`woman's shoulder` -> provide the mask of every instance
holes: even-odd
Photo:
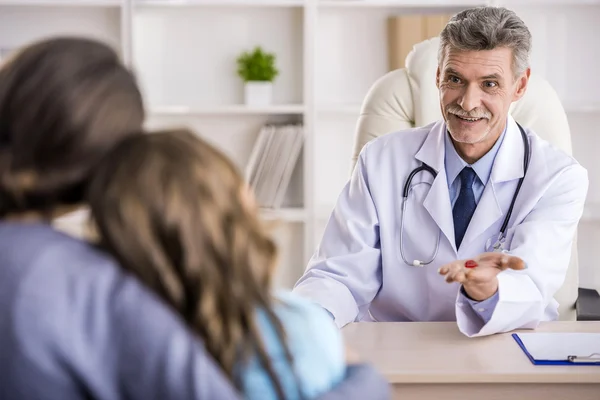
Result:
[[[315,324],[320,325],[327,323],[334,323],[329,313],[316,303],[289,291],[279,290],[274,293],[275,304],[274,309],[276,314],[280,319],[284,325],[297,323],[313,325]],[[334,332],[339,333],[337,327]]]
[[[275,312],[282,324],[286,337],[286,343],[293,358],[294,367],[306,397],[314,397],[328,390],[335,384],[342,380],[345,369],[345,352],[341,333],[328,313],[316,303],[289,292],[280,291],[275,294],[278,303],[275,307]]]
[[[95,334],[95,341],[102,337],[111,340],[109,336],[127,321],[139,317],[141,310],[152,310],[157,315],[164,306],[160,300],[134,277],[121,268],[113,257],[92,243],[55,231],[51,226],[39,224],[33,225],[0,223],[0,257],[5,267],[0,273],[0,292],[8,299],[0,304],[0,310],[9,311],[15,315],[13,322],[24,338],[43,332],[46,338],[54,338],[58,341],[68,341],[62,344],[69,348],[68,337],[63,332],[71,332],[69,336]],[[93,325],[94,331],[89,330]]]
[[[286,395],[291,399],[299,398],[298,393],[299,387],[303,398],[314,398],[330,390],[342,380],[345,372],[345,355],[341,334],[325,310],[308,300],[286,291],[277,291],[274,295],[273,311],[284,331],[284,342],[280,340],[272,323],[264,312],[257,313],[263,341],[266,347],[272,366],[282,381]],[[247,399],[275,399],[277,396],[265,370],[257,361],[253,360],[245,368],[242,375],[244,391]],[[292,359],[292,365],[289,364],[284,348],[287,348]]]
[[[276,304],[280,305],[291,306],[297,309],[303,310],[307,312],[313,312],[321,308],[318,304],[293,292],[288,290],[283,290],[282,289],[274,291],[273,296],[276,301]]]
[[[19,265],[21,269],[46,269],[51,268],[55,273],[57,270],[87,273],[97,268],[108,269],[116,269],[116,265],[110,256],[100,250],[93,244],[54,229],[50,224],[38,223],[12,223],[0,222],[0,254],[5,263]],[[90,268],[82,268],[83,265]]]

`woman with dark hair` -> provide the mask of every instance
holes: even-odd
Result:
[[[0,68],[0,316],[0,399],[148,399],[237,398],[236,393],[201,345],[168,310],[133,279],[122,273],[109,257],[85,243],[53,230],[49,221],[82,204],[88,180],[99,160],[120,140],[139,133],[144,119],[142,99],[133,76],[120,62],[115,52],[105,45],[87,39],[57,38],[28,45]]]
[[[0,316],[0,399],[66,399],[238,399],[237,392],[197,338],[159,297],[155,296],[133,277],[123,272],[109,256],[87,243],[60,233],[52,228],[50,221],[83,204],[88,183],[99,162],[121,140],[139,134],[144,118],[142,99],[134,78],[111,48],[92,40],[75,38],[54,38],[27,46],[0,67]],[[354,376],[324,398],[386,398],[388,387],[372,369],[348,369]]]

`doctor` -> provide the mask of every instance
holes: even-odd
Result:
[[[321,243],[294,291],[314,300],[331,313],[339,328],[353,321],[456,321],[461,332],[468,336],[481,336],[523,328],[535,328],[540,321],[557,319],[557,304],[553,297],[564,281],[571,253],[571,246],[583,208],[588,186],[587,171],[572,158],[543,140],[532,131],[519,126],[508,113],[510,105],[525,94],[530,74],[528,59],[532,39],[528,28],[513,12],[502,8],[484,7],[463,11],[452,18],[441,34],[436,79],[443,119],[430,125],[382,136],[364,146],[350,180],[344,188],[328,223]]]

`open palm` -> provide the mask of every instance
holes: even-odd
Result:
[[[439,274],[445,276],[445,281],[449,283],[456,282],[461,283],[467,293],[476,300],[482,300],[492,296],[496,291],[498,286],[497,275],[502,271],[507,269],[522,270],[526,268],[526,265],[522,259],[518,257],[503,253],[495,252],[487,252],[479,255],[469,260],[460,260],[454,261],[443,266],[439,270]],[[469,268],[473,263],[474,267]]]

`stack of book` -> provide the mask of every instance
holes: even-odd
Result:
[[[245,177],[255,194],[257,201],[261,207],[277,209],[281,207],[286,192],[294,169],[301,151],[304,140],[304,131],[302,125],[294,124],[277,125],[273,124],[268,124],[262,127],[252,151],[245,173]]]

